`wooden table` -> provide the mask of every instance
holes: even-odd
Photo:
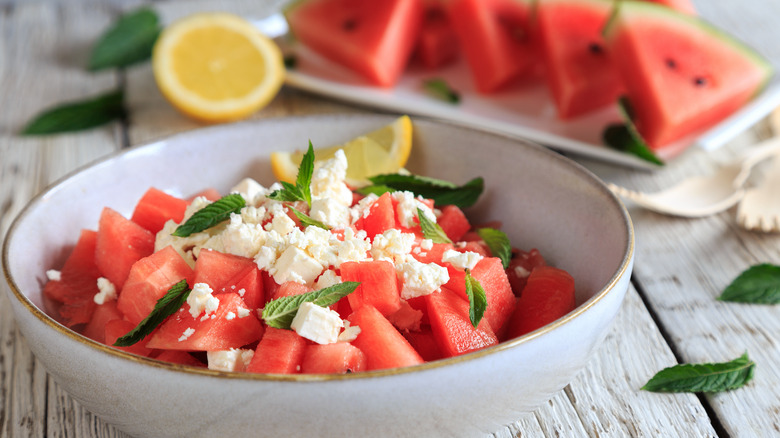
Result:
[[[537,410],[496,432],[494,436],[552,437],[661,436],[742,436],[747,437],[780,436],[780,307],[723,303],[715,300],[730,280],[751,265],[763,262],[780,264],[780,236],[746,231],[736,225],[734,209],[708,218],[689,220],[666,217],[629,206],[636,230],[636,264],[631,288],[610,333],[589,364],[570,385]],[[84,164],[128,146],[199,127],[172,110],[157,91],[148,65],[94,74],[84,71],[89,46],[122,10],[132,9],[135,3],[114,1],[98,2],[4,1],[0,1],[0,101],[3,105],[0,121],[0,233],[2,237],[21,208],[47,185]],[[58,387],[34,358],[16,329],[5,292],[0,293],[0,437],[116,437],[125,435],[83,409]],[[78,99],[122,86],[129,96],[130,120],[77,134],[22,138],[15,134],[37,111],[60,101]],[[709,395],[647,393],[638,389],[658,370],[677,363],[730,360],[747,351],[757,364],[754,381],[740,390]],[[655,190],[691,174],[709,174],[719,163],[770,132],[762,122],[717,152],[691,150],[663,169],[649,173],[577,158],[603,179],[632,188]],[[754,3],[774,10],[775,15],[726,0],[700,4],[703,13],[724,26],[735,28],[736,14],[743,21],[737,32],[749,40],[768,30],[780,14],[765,0]],[[285,88],[270,105],[253,117],[257,119],[317,113],[355,113],[367,111]],[[279,8],[276,3],[179,1],[153,4],[166,21],[197,10],[229,10],[259,17]]]

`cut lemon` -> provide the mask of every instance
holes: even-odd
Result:
[[[405,115],[398,118],[392,123],[340,145],[315,149],[315,165],[319,162],[332,158],[339,149],[343,149],[348,162],[347,182],[353,185],[363,185],[368,177],[380,174],[397,172],[404,167],[410,155],[412,144],[412,124],[410,118]],[[305,151],[294,152],[275,152],[271,154],[271,164],[274,175],[281,181],[294,182]]]
[[[198,13],[177,21],[164,29],[154,47],[152,60],[154,76],[160,90],[171,104],[186,115],[207,122],[224,122],[245,118],[269,103],[279,91],[284,78],[284,66],[281,52],[274,42],[262,34],[246,20],[234,15],[223,13]]]

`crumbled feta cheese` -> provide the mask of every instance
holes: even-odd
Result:
[[[404,257],[412,253],[412,248],[415,242],[416,238],[413,233],[403,233],[397,229],[388,229],[383,234],[374,236],[370,253],[375,260],[386,260],[397,263],[401,263],[407,261],[408,257]]]
[[[313,200],[309,214],[311,218],[320,222],[334,229],[341,229],[348,225],[350,220],[350,211],[349,207],[332,198],[328,197],[326,198],[318,198]]]
[[[355,340],[361,331],[360,327],[356,326],[351,326],[348,320],[343,321],[344,326],[344,330],[342,332],[338,337],[338,342],[351,342]]]
[[[449,281],[449,275],[447,269],[434,263],[425,264],[412,259],[407,262],[396,265],[396,272],[402,277],[404,285],[401,294],[401,298],[407,299],[419,296],[424,296],[439,290],[441,286]]]
[[[469,251],[463,252],[452,250],[446,250],[442,256],[442,262],[446,262],[451,263],[454,267],[472,270],[480,260],[484,257],[478,253]]]
[[[351,221],[353,224],[361,218],[367,217],[370,213],[371,207],[378,198],[377,194],[371,193],[370,194],[361,199],[357,204],[350,209]]]
[[[342,278],[338,275],[332,270],[325,270],[316,281],[314,285],[314,289],[318,290],[333,286],[342,282]]]
[[[117,299],[117,294],[115,285],[108,279],[100,276],[97,280],[97,286],[99,291],[93,298],[94,302],[99,305],[101,305],[108,301]]]
[[[362,261],[370,259],[367,254],[371,248],[371,244],[367,237],[366,232],[362,230],[355,233],[352,228],[346,228],[344,232],[344,240],[338,243],[338,258],[334,266],[339,267],[341,263],[349,261]]]
[[[245,371],[251,362],[254,354],[254,350],[244,349],[228,349],[230,350],[210,351],[207,352],[208,368],[212,370],[241,372]]]
[[[225,319],[227,320],[231,320],[235,318],[236,316],[234,312],[230,311],[225,315]]]
[[[270,223],[267,224],[268,231],[276,231],[279,235],[283,236],[287,235],[297,228],[297,226],[294,220],[288,216],[286,212],[283,211],[276,213]]]
[[[338,150],[332,158],[323,162],[315,171],[312,177],[311,184],[311,194],[313,199],[320,198],[331,198],[335,201],[346,206],[350,206],[352,202],[352,192],[344,182],[346,175],[348,163],[343,150]]]
[[[223,252],[244,257],[252,258],[260,251],[266,240],[266,233],[259,224],[250,224],[244,223],[242,215],[233,213],[230,217],[230,221],[222,233],[218,235],[219,242],[218,246],[221,246]],[[205,246],[210,245],[208,241]]]
[[[178,338],[178,341],[181,342],[185,341],[187,339],[193,334],[195,333],[195,329],[191,328],[186,328],[181,337]]]
[[[185,211],[183,218],[182,223],[186,222],[193,214],[207,206],[213,202],[202,196],[198,196],[188,205]]]
[[[190,307],[189,311],[193,318],[198,317],[201,313],[205,312],[204,318],[218,309],[219,304],[219,300],[211,294],[213,291],[209,285],[205,283],[195,283],[187,299],[187,303]]]
[[[193,255],[197,253],[194,249],[203,247],[212,237],[209,233],[205,232],[195,233],[187,237],[179,237],[171,235],[179,225],[172,220],[168,220],[164,225],[163,229],[157,233],[155,241],[155,252],[159,251],[168,246],[172,246],[182,257],[188,264],[192,268],[194,268],[195,262]],[[218,251],[220,248],[213,247]]]
[[[240,318],[244,318],[250,315],[250,310],[246,308],[242,307],[238,307],[237,310],[239,319]]]
[[[259,195],[266,195],[268,190],[252,178],[245,178],[230,190],[231,193],[239,193],[245,200],[248,205],[254,205]]]
[[[430,251],[433,247],[433,241],[430,239],[422,239],[419,247],[423,250]]]
[[[399,222],[400,220],[402,226],[409,228],[414,227],[418,208],[423,212],[423,213],[431,222],[436,223],[437,219],[432,210],[425,204],[421,201],[422,197],[416,197],[412,192],[406,191],[395,191],[391,196],[398,201],[397,211]]]
[[[61,281],[61,272],[57,270],[47,270],[46,273],[48,280],[53,281]]]
[[[530,275],[530,271],[529,271],[522,266],[518,265],[514,267],[514,272],[518,278],[525,278],[529,276]]]
[[[328,344],[337,342],[339,334],[344,325],[338,313],[338,312],[319,306],[310,302],[304,302],[299,308],[291,324],[291,328],[303,337],[319,344]]]
[[[272,276],[277,283],[281,284],[287,281],[292,281],[304,284],[311,284],[323,270],[324,267],[315,259],[302,250],[294,246],[288,246],[276,261],[271,271]]]

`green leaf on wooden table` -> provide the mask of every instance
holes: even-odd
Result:
[[[417,210],[417,216],[425,239],[429,239],[435,243],[452,243],[440,225],[430,220],[419,207]]]
[[[508,269],[512,256],[512,250],[510,241],[507,235],[503,232],[497,229],[485,227],[477,230],[478,235],[480,236],[487,245],[493,255],[500,258],[504,269]]]
[[[484,189],[484,180],[480,177],[475,178],[460,186],[447,181],[415,175],[393,174],[384,174],[373,176],[368,178],[374,186],[365,187],[366,191],[374,190],[370,187],[381,186],[382,189],[387,188],[399,191],[409,191],[422,197],[434,200],[436,205],[446,205],[451,204],[463,208],[469,207],[475,203]]]
[[[469,313],[470,321],[475,329],[481,320],[488,305],[485,292],[478,280],[471,275],[470,270],[466,269],[465,279],[466,293],[469,299],[470,307]]]
[[[358,282],[344,282],[322,289],[302,294],[278,298],[267,303],[264,308],[261,316],[267,326],[283,329],[290,329],[291,324],[300,306],[306,302],[311,302],[316,305],[323,307],[329,306],[335,303],[340,299],[348,295],[355,290],[360,283]]]
[[[232,213],[239,213],[246,204],[244,199],[239,193],[232,193],[204,207],[196,212],[182,224],[181,223],[171,235],[179,237],[187,237],[194,233],[200,232],[204,230],[212,227],[224,221],[229,219]]]
[[[423,89],[433,96],[452,104],[458,104],[460,101],[460,96],[458,92],[451,88],[445,80],[440,78],[434,78],[423,81]]]
[[[191,291],[187,283],[186,279],[183,279],[172,286],[156,303],[154,308],[147,317],[128,333],[118,339],[113,345],[122,347],[131,346],[139,342],[151,333],[156,328],[168,317],[178,311],[186,301]]]
[[[117,90],[87,100],[81,101],[68,102],[53,108],[46,110],[35,117],[19,134],[23,135],[40,135],[79,131],[99,126],[126,117],[126,111],[124,104],[124,92]]]
[[[652,151],[646,144],[637,130],[633,122],[633,112],[631,108],[630,103],[626,97],[621,97],[618,102],[619,107],[624,119],[624,123],[612,124],[606,127],[602,135],[602,139],[607,146],[613,149],[628,153],[655,164],[662,165],[664,164]]]
[[[124,15],[109,29],[102,35],[94,47],[87,68],[92,71],[116,67],[124,67],[150,59],[153,47],[161,31],[158,16],[154,11],[148,8],[142,8]]]
[[[755,367],[755,363],[745,353],[740,357],[728,362],[717,363],[685,364],[676,365],[662,370],[647,382],[641,389],[654,392],[717,392],[730,390],[742,387],[752,379]]]
[[[780,303],[780,266],[769,264],[759,264],[749,268],[738,276],[722,293],[718,300],[725,301],[760,304],[776,304]]]

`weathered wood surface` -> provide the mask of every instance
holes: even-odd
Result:
[[[780,434],[780,380],[778,376],[780,307],[726,304],[714,301],[722,288],[745,267],[758,262],[780,263],[780,237],[739,230],[732,211],[708,219],[688,220],[668,218],[631,207],[637,235],[636,289],[632,287],[613,327],[587,368],[568,387],[543,406],[493,434],[497,437],[712,436],[768,436]],[[86,163],[124,147],[199,127],[170,108],[158,93],[148,66],[135,66],[120,73],[89,74],[83,70],[89,45],[122,9],[138,4],[126,2],[53,2],[2,2],[0,17],[0,97],[4,109],[0,114],[0,237],[26,202],[45,186]],[[0,437],[124,437],[122,433],[84,410],[56,385],[37,362],[16,330],[2,283],[0,297]],[[80,98],[117,87],[125,83],[131,115],[127,126],[116,124],[83,133],[39,138],[21,138],[14,135],[32,115],[53,103]],[[741,390],[701,398],[688,394],[662,395],[643,392],[638,389],[655,371],[680,361],[712,361],[730,359],[747,350],[758,364],[755,381]],[[766,135],[766,129],[758,127],[720,151],[710,154],[692,150],[663,170],[649,174],[580,159],[604,179],[633,188],[653,190],[668,185],[688,175],[709,173],[721,160],[751,143],[756,135]],[[280,117],[314,113],[359,112],[366,110],[287,89],[253,118]],[[233,2],[178,1],[153,4],[166,22],[200,9],[225,9],[248,15],[263,16],[264,8],[275,8],[278,2]],[[712,13],[728,1],[711,1],[705,12]]]

